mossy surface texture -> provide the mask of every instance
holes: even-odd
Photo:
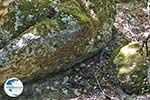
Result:
[[[17,77],[25,81],[45,76],[47,74],[55,73],[61,70],[69,68],[76,63],[88,57],[93,53],[97,52],[100,49],[94,49],[95,44],[98,42],[96,39],[98,31],[106,34],[108,29],[111,35],[111,26],[100,29],[99,27],[103,27],[108,21],[103,20],[101,24],[98,22],[97,26],[94,20],[90,14],[86,12],[86,8],[79,2],[75,0],[67,0],[56,2],[53,0],[19,0],[14,2],[10,2],[9,7],[9,12],[3,17],[4,23],[0,27],[0,43],[3,44],[2,50],[0,53],[0,84],[2,84],[7,78],[12,77]],[[102,47],[105,43],[99,40],[99,47]],[[113,17],[105,15],[110,19]],[[104,12],[105,12],[104,8],[100,6]],[[109,22],[112,23],[112,20]],[[101,13],[96,13],[99,14]]]
[[[145,61],[146,56],[145,55],[141,55],[140,50],[141,46],[139,42],[133,42],[121,48],[119,52],[116,56],[113,61],[116,66],[118,80],[120,81],[121,87],[126,91],[124,92],[131,93],[143,93],[147,91],[148,87],[148,81],[146,81],[147,79],[147,70],[148,68],[146,64],[146,59]]]

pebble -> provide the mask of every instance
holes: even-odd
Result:
[[[79,65],[81,66],[79,67],[85,67],[87,65],[83,63]]]
[[[81,80],[83,78],[80,76],[79,75],[78,80]]]
[[[98,40],[101,40],[101,36],[99,34],[97,37]]]
[[[88,68],[92,66],[90,64],[86,66],[88,67]]]
[[[63,92],[66,96],[68,94],[68,90],[66,89],[62,89]]]
[[[39,88],[35,88],[35,91],[39,93],[40,95],[41,93],[41,89]]]
[[[95,85],[93,89],[96,89],[98,87],[96,86]]]
[[[62,84],[64,84],[68,82],[69,78],[68,76],[67,76],[63,78],[63,80]]]
[[[54,81],[54,84],[57,85],[59,84],[59,81]]]
[[[51,86],[50,89],[53,91],[58,89],[55,89],[55,88]]]
[[[87,90],[85,89],[82,91],[85,93],[87,93]]]
[[[79,68],[75,68],[76,72],[77,71],[81,70]]]
[[[77,97],[78,96],[81,94],[78,89],[74,89],[74,93]]]
[[[51,88],[48,86],[45,88],[49,90]]]

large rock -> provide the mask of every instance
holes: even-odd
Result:
[[[55,73],[61,70],[66,69],[79,62],[89,57],[95,53],[109,41],[112,35],[111,30],[113,19],[114,10],[113,3],[109,1],[106,2],[102,0],[98,0],[90,3],[97,6],[99,8],[87,8],[93,12],[91,13],[86,11],[87,9],[84,2],[79,2],[75,0],[65,0],[56,2],[56,0],[20,0],[16,1],[11,0],[14,2],[9,2],[9,10],[6,15],[2,17],[3,21],[0,27],[0,44],[2,49],[0,51],[0,86],[7,79],[10,77],[16,77],[21,78],[24,82],[30,80],[35,79],[39,77],[42,77],[49,73],[50,74]],[[93,13],[96,17],[93,17]],[[105,36],[108,38],[105,40]]]
[[[148,84],[148,80],[147,73],[148,69],[146,61],[147,61],[146,57],[146,53],[150,51],[146,50],[142,50],[145,52],[141,52],[140,48],[142,47],[142,49],[146,49],[144,44],[144,47],[143,47],[139,44],[141,43],[147,39],[149,35],[149,28],[148,30],[150,20],[148,17],[148,15],[145,3],[141,0],[133,0],[133,2],[125,3],[118,3],[116,6],[116,13],[114,26],[116,27],[118,32],[121,34],[121,41],[122,39],[122,38],[126,38],[127,42],[131,41],[128,45],[124,46],[124,40],[121,45],[125,47],[121,48],[119,52],[113,61],[116,66],[117,74],[117,76],[121,84],[121,86],[124,90],[125,92],[130,93],[140,93],[149,92],[150,90]],[[147,43],[147,44],[149,48],[150,44],[148,40]],[[139,42],[132,42],[132,41],[137,41]],[[142,53],[143,55],[140,54]]]
[[[146,56],[144,52],[142,56],[140,50],[141,46],[139,42],[132,42],[127,45],[121,48],[119,52],[114,59],[113,62],[116,66],[117,73],[117,77],[120,83],[121,88],[127,93],[141,93],[148,92],[149,90],[149,84],[147,78],[147,72],[148,68],[146,62]]]

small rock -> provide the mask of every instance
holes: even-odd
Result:
[[[78,80],[81,80],[83,78],[80,76],[79,75]]]
[[[85,67],[87,65],[83,63],[79,65],[81,66],[79,67]]]
[[[77,71],[81,70],[79,68],[75,68],[76,72]]]
[[[45,88],[49,90],[51,88],[48,86]]]
[[[54,81],[54,84],[57,85],[59,84],[59,81]]]
[[[74,92],[75,95],[78,96],[81,94],[78,89],[75,89]]]
[[[69,78],[67,75],[66,77],[64,77],[62,84],[64,84],[68,82]]]
[[[55,88],[51,86],[50,89],[53,91],[58,89],[55,89]]]
[[[88,67],[88,68],[92,66],[90,64],[86,66]]]
[[[96,87],[98,86],[94,86],[94,89],[98,88]]]
[[[68,90],[66,89],[62,89],[63,92],[66,96],[68,94]]]
[[[39,93],[40,95],[41,93],[41,89],[39,88],[35,88],[35,91]]]
[[[87,93],[87,90],[85,89],[82,91],[85,93]]]

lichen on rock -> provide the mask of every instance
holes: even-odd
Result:
[[[8,77],[17,77],[21,79],[25,82],[34,79],[45,76],[45,75],[55,73],[62,70],[69,68],[75,64],[91,56],[97,52],[100,48],[106,44],[102,41],[98,41],[95,39],[99,30],[102,34],[108,36],[105,33],[111,34],[111,29],[112,25],[110,23],[110,26],[102,29],[97,27],[108,26],[106,24],[108,21],[99,22],[98,25],[94,24],[95,22],[89,14],[85,11],[84,7],[78,1],[74,0],[67,0],[56,2],[52,0],[18,0],[9,4],[9,12],[4,16],[5,22],[0,28],[0,44],[3,44],[2,48],[0,52],[0,86]],[[106,16],[110,19],[112,19],[112,16]],[[105,12],[104,8],[102,6],[103,12]],[[112,14],[115,12],[109,12]],[[109,22],[112,23],[112,20]]]
[[[114,59],[113,62],[116,66],[117,73],[117,77],[120,83],[122,89],[127,93],[142,93],[147,91],[149,86],[148,85],[147,76],[147,72],[148,68],[146,62],[146,55],[141,55],[140,50],[141,46],[139,42],[132,42],[127,45],[121,48],[120,50]]]

